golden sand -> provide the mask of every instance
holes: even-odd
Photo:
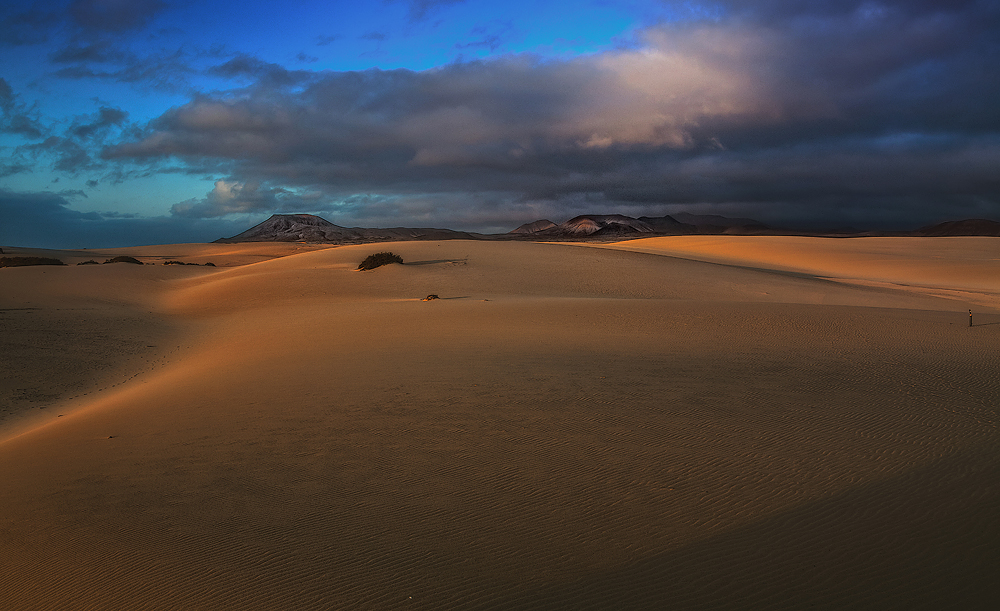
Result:
[[[329,248],[295,244],[178,245],[115,250],[154,263],[176,258],[220,267],[114,265],[0,269],[4,367],[18,373],[0,379],[8,416],[0,426],[0,600],[4,609],[170,609],[983,608],[1000,597],[1000,453],[996,425],[1000,391],[1000,238],[855,239],[699,237],[640,240],[600,246],[509,242],[413,242]],[[399,253],[407,264],[354,272],[363,257],[383,249]],[[61,253],[72,263],[91,253]]]

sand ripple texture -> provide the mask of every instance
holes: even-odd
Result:
[[[352,270],[371,247],[336,248],[167,280],[153,307],[157,314],[186,329],[186,353],[129,383],[59,405],[67,417],[0,444],[0,600],[4,609],[699,609],[992,608],[1000,598],[1000,453],[996,426],[1000,389],[1000,313],[985,310],[969,329],[964,303],[900,290],[842,285],[803,274],[698,262],[651,254],[563,245],[444,243],[390,245],[412,264],[362,273]]]

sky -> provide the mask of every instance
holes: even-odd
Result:
[[[680,212],[748,217],[779,227],[810,229],[910,229],[947,220],[1000,217],[1000,0],[900,1],[794,0],[581,0],[567,1],[407,0],[273,2],[260,0],[9,0],[0,7],[0,245],[71,249],[207,241],[241,232],[275,213],[313,213],[346,227],[439,227],[499,234],[536,219],[559,222],[586,213],[659,216]]]

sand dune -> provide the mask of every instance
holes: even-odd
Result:
[[[31,311],[44,325],[21,325],[5,337],[11,366],[30,348],[37,363],[50,353],[47,374],[24,370],[16,381],[54,397],[27,421],[8,425],[0,450],[0,599],[8,609],[759,608],[985,607],[998,597],[1000,473],[996,420],[1000,394],[1000,312],[993,304],[1000,238],[932,238],[892,243],[794,238],[680,238],[588,245],[448,241],[323,248],[294,244],[177,245],[117,251],[145,258],[211,258],[223,267],[124,265],[3,269],[2,324]],[[73,320],[117,329],[116,334],[30,335],[48,323],[74,329]],[[60,368],[82,367],[89,359],[107,359],[107,366],[46,392]],[[408,263],[365,272],[353,268],[375,250],[393,250]],[[976,308],[976,326],[969,329],[967,309]],[[85,345],[97,358],[66,349]]]
[[[711,262],[797,272],[870,286],[881,286],[949,297],[958,297],[974,304],[1000,308],[1000,276],[997,271],[1000,260],[1000,244],[992,237],[962,237],[928,238],[907,237],[855,238],[850,239],[795,237],[684,236],[667,238],[649,238],[620,243],[612,247],[633,251],[676,256]]]

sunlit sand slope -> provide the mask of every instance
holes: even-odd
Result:
[[[995,577],[1000,571],[1000,453],[996,425],[1000,388],[1000,313],[979,306],[975,327],[968,327],[968,301],[883,286],[860,286],[820,279],[796,270],[768,271],[760,260],[721,265],[617,248],[457,241],[334,248],[213,271],[185,267],[148,280],[141,307],[176,330],[169,336],[182,351],[126,383],[51,406],[65,415],[0,444],[0,599],[8,609],[178,609],[893,608],[986,607],[1000,596]],[[364,273],[352,269],[376,250],[393,250],[408,262]],[[115,291],[125,280],[111,270],[88,285]],[[134,267],[137,276],[168,268]]]
[[[889,287],[966,300],[973,304],[1000,308],[1000,239],[993,237],[948,237],[926,238],[904,237],[860,238],[819,238],[784,236],[681,236],[643,239],[619,243],[610,247],[721,263],[801,272],[858,284]]]

